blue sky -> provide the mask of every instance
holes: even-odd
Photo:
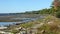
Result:
[[[51,6],[52,0],[0,0],[0,13],[14,13],[18,12],[16,13],[21,12],[30,11],[35,10],[39,10],[45,8],[49,8]]]

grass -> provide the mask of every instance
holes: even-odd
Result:
[[[44,20],[44,22],[45,24],[43,26],[39,27],[37,29],[38,30],[38,34],[42,34],[40,33],[43,30],[45,31],[44,34],[60,34],[60,27],[57,26],[60,25],[60,20],[57,18],[53,16],[51,16],[51,15],[47,16]],[[52,23],[48,24],[48,22],[52,22]],[[43,33],[42,33],[43,34]]]
[[[36,24],[39,24],[41,22],[37,20],[38,21],[32,21],[27,23],[21,24],[20,23],[20,27],[26,28],[30,28]]]
[[[33,26],[37,24],[44,23],[44,25],[42,25],[42,26],[37,28],[37,34],[60,34],[60,19],[55,17],[56,16],[52,16],[51,15],[47,16],[47,17],[43,19],[39,19],[35,21],[27,22],[29,23],[20,24],[19,27],[27,28],[31,28]],[[14,33],[19,32],[13,29],[17,27],[19,26],[17,26],[15,27],[11,27],[13,28],[12,31]],[[46,32],[43,33],[40,31],[44,30]],[[48,23],[48,22],[52,22],[53,23]]]

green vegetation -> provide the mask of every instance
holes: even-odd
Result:
[[[56,17],[60,18],[60,11],[56,13]]]
[[[31,22],[29,23],[21,24],[20,26],[24,28],[26,28],[30,27],[34,25],[35,24]]]
[[[33,22],[23,23],[25,24],[20,24],[20,27],[27,28],[31,28],[33,25],[41,23],[38,21],[31,21]]]

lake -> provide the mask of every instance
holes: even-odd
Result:
[[[28,22],[34,20],[36,20],[36,18],[21,18],[22,21],[18,22],[0,22],[0,26],[11,25],[19,23],[23,23]],[[20,19],[18,18],[16,18],[16,19]],[[15,18],[14,18],[14,19],[15,19]]]

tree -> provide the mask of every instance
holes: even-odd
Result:
[[[53,5],[54,5],[54,9],[57,10],[60,8],[60,0],[54,0]]]

